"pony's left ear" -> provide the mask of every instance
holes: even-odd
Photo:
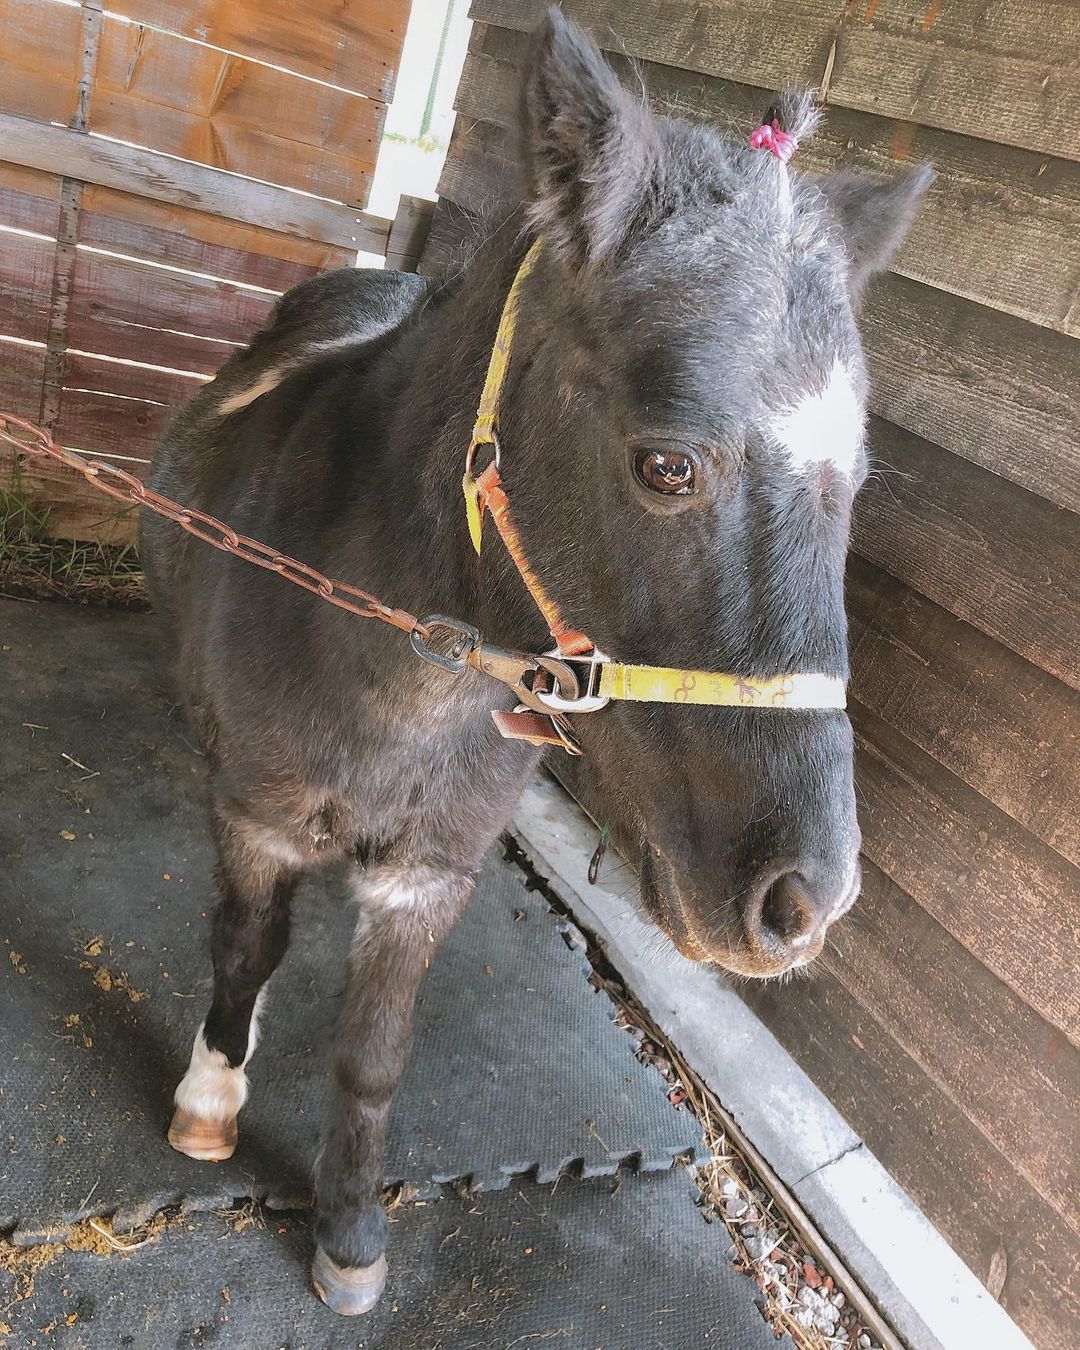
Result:
[[[589,38],[557,9],[551,9],[536,32],[522,87],[521,115],[531,217],[555,252],[576,268],[597,264],[615,254],[645,217],[657,190],[661,158],[660,129],[645,105],[628,94]]]
[[[818,182],[839,220],[850,260],[852,289],[857,293],[872,274],[885,268],[903,242],[913,222],[925,193],[935,175],[930,165],[922,165],[885,180],[874,179],[852,171],[842,170]]]

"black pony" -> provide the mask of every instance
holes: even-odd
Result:
[[[816,183],[790,172],[785,155],[815,121],[807,97],[784,95],[756,148],[653,114],[627,93],[582,33],[553,11],[536,37],[522,95],[526,201],[503,218],[452,282],[350,270],[310,281],[282,298],[272,321],[181,414],[158,453],[151,486],[414,613],[455,615],[504,647],[543,654],[551,638],[513,560],[491,531],[479,557],[471,546],[461,488],[465,456],[502,307],[528,249],[542,238],[534,270],[522,283],[516,330],[500,406],[501,474],[525,557],[566,620],[614,660],[764,679],[800,671],[847,677],[843,577],[852,499],[863,477],[864,366],[852,308],[861,286],[900,243],[930,175],[922,169],[881,184],[842,174]],[[364,1311],[383,1287],[386,1220],[377,1200],[387,1111],[407,1053],[412,1002],[430,955],[463,910],[484,854],[506,823],[541,750],[498,733],[491,711],[514,709],[515,695],[470,667],[455,674],[419,659],[392,629],[351,617],[150,517],[141,543],[156,601],[178,636],[182,693],[209,764],[221,897],[213,925],[214,997],[177,1097],[171,1141],[193,1157],[222,1158],[232,1151],[264,985],[287,948],[290,898],[301,871],[332,857],[350,860],[358,917],[348,992],[334,1048],[336,1095],[318,1168],[315,1287],[341,1313]],[[811,960],[859,890],[850,724],[841,709],[793,710],[621,702],[571,720],[593,777],[638,830],[643,906],[686,955],[744,974],[767,976]]]

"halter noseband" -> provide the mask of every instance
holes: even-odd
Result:
[[[508,497],[501,481],[497,415],[510,357],[520,293],[539,256],[543,240],[537,238],[522,261],[504,304],[467,456],[463,485],[470,536],[476,552],[480,553],[484,515],[490,511],[502,541],[555,640],[555,650],[543,657],[522,657],[477,641],[463,660],[483,672],[512,685],[523,699],[516,712],[493,711],[493,718],[502,735],[539,744],[557,744],[574,754],[581,750],[566,721],[566,714],[597,711],[612,699],[749,708],[802,709],[843,709],[847,705],[844,680],[826,673],[800,672],[761,678],[737,674],[619,663],[602,654],[585,634],[566,625],[557,606],[530,565],[511,517]],[[476,472],[477,452],[487,449],[492,456],[484,468]],[[542,687],[552,681],[555,689]]]

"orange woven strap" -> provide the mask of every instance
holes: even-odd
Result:
[[[561,656],[581,655],[593,650],[593,645],[586,635],[568,627],[562,620],[557,607],[528,563],[518,534],[510,517],[509,502],[499,475],[497,427],[500,399],[509,363],[522,284],[534,267],[542,246],[542,240],[537,238],[519,267],[503,307],[474,426],[463,483],[470,534],[476,552],[480,553],[484,514],[490,510],[502,539],[528,590],[547,623]],[[474,462],[477,451],[490,446],[495,458],[478,475],[475,471]]]
[[[477,480],[479,503],[481,512],[490,511],[501,538],[525,585],[545,620],[562,656],[583,655],[593,650],[593,644],[587,636],[565,624],[555,603],[548,594],[526,558],[520,538],[511,518],[508,497],[502,485],[497,464],[493,462],[486,467]]]

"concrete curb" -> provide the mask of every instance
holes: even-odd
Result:
[[[904,1341],[915,1350],[1034,1350],[1027,1338],[760,1020],[716,974],[683,958],[663,935],[639,915],[633,900],[608,883],[588,884],[588,863],[596,842],[596,828],[561,787],[541,776],[528,787],[511,826],[539,872],[553,882],[584,928],[591,930],[626,983],[802,1205],[818,1229]]]

